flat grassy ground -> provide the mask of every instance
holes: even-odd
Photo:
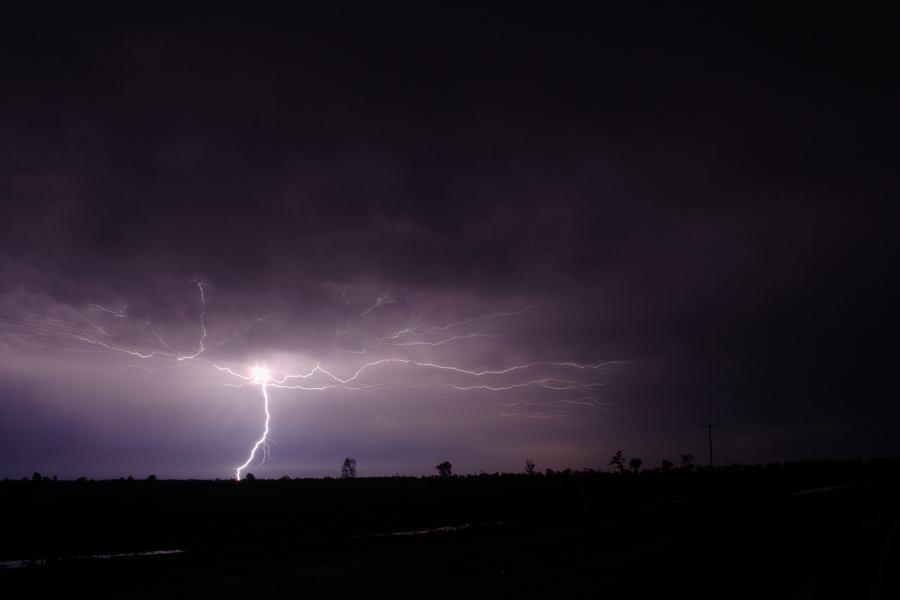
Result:
[[[0,560],[42,559],[41,565],[0,569],[0,590],[4,597],[68,596],[86,592],[93,597],[438,598],[610,598],[665,597],[718,598],[900,598],[900,462],[882,461],[867,464],[826,462],[618,475],[582,472],[547,475],[492,475],[447,478],[380,478],[351,480],[199,481],[0,482],[4,520],[0,535]],[[90,555],[176,549],[178,554],[91,559]]]

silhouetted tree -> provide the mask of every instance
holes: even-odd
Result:
[[[354,478],[356,477],[356,460],[350,457],[346,457],[342,465],[341,472],[341,477],[345,479]]]
[[[43,479],[42,478],[41,474],[38,472],[34,472],[31,479],[34,482],[39,482]]]
[[[528,475],[534,475],[535,473],[535,463],[532,459],[528,458],[527,460],[526,458],[526,463],[525,470]]]
[[[248,472],[245,476],[244,479],[246,481],[255,481],[256,479],[255,475],[251,473]]]
[[[629,459],[629,466],[633,473],[637,473],[639,472],[643,462],[641,458],[636,458]]]
[[[439,475],[442,477],[450,477],[452,474],[452,464],[448,461],[444,461],[435,467],[438,471]]]
[[[681,465],[685,467],[689,467],[693,465],[695,459],[694,454],[688,453],[680,455]]]
[[[662,459],[661,464],[661,469],[663,472],[667,472],[671,470],[673,468],[674,464],[673,462],[667,459]]]
[[[151,474],[147,476],[147,481],[155,481],[157,480],[157,476],[155,474]]]
[[[625,468],[626,461],[621,450],[618,450],[611,458],[608,464],[617,468],[622,473],[624,473],[626,469]]]

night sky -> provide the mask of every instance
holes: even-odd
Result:
[[[705,421],[715,422],[717,463],[897,454],[898,176],[900,101],[893,16],[874,13],[823,13],[817,4],[793,13],[642,5],[631,12],[522,3],[484,7],[439,2],[421,6],[226,9],[217,3],[164,11],[153,2],[127,9],[62,6],[3,7],[0,63],[0,477],[23,477],[35,470],[64,477],[230,477],[260,434],[263,422],[261,386],[221,372],[218,364],[247,377],[253,365],[267,365],[274,378],[320,366],[343,379],[374,359],[404,359],[368,370],[354,384],[307,390],[271,388],[271,442],[266,463],[248,469],[262,477],[338,475],[344,456],[356,457],[360,475],[435,474],[434,465],[448,459],[458,473],[521,471],[528,457],[540,468],[603,468],[618,448],[651,466],[689,452],[706,461]],[[469,375],[424,363],[478,372],[526,365],[510,373]],[[148,360],[122,349],[161,352]]]

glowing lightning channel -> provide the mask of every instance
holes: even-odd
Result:
[[[195,359],[201,355],[206,349],[204,343],[208,333],[206,323],[206,306],[205,283],[198,280],[196,283],[199,289],[201,302],[200,324],[201,334],[198,345],[198,349],[194,354],[177,357],[179,361],[190,360]]]
[[[269,399],[267,390],[267,386],[270,376],[270,371],[267,367],[256,365],[251,371],[250,380],[254,383],[260,385],[264,402],[263,401],[265,414],[264,429],[262,435],[254,444],[246,461],[241,465],[236,468],[235,477],[236,481],[241,481],[241,472],[247,468],[254,460],[257,451],[261,446],[265,446],[269,432],[270,418]],[[262,459],[265,461],[265,451]]]

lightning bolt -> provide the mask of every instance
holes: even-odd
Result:
[[[500,401],[492,404],[500,408],[518,408],[526,412],[499,412],[498,416],[546,420],[567,418],[567,413],[533,411],[549,409],[597,409],[606,405],[594,394],[606,381],[595,379],[621,370],[629,361],[586,363],[570,361],[535,361],[498,368],[467,369],[457,365],[402,356],[387,356],[367,361],[343,376],[318,361],[307,370],[295,372],[256,363],[252,365],[231,360],[215,353],[215,348],[232,341],[268,319],[271,315],[258,318],[248,327],[222,342],[208,345],[207,284],[199,280],[194,281],[199,294],[199,334],[195,348],[187,352],[176,350],[150,322],[131,317],[124,306],[119,310],[92,304],[86,305],[89,311],[123,322],[136,321],[152,337],[150,341],[109,334],[104,327],[81,312],[76,311],[79,320],[87,324],[88,328],[66,325],[63,320],[29,314],[27,319],[0,316],[0,338],[17,337],[51,345],[63,341],[95,347],[101,351],[122,355],[138,362],[125,366],[156,372],[186,363],[201,363],[235,380],[234,387],[259,386],[264,416],[262,431],[251,447],[245,460],[234,471],[236,481],[261,455],[260,464],[265,462],[269,454],[271,419],[270,393],[272,389],[316,392],[333,389],[368,391],[406,386],[404,378],[393,383],[364,381],[369,374],[392,367],[411,372],[431,373],[451,379],[440,384],[450,393],[480,393],[499,396]],[[384,306],[401,302],[385,294],[349,318],[335,333],[336,354],[362,355],[394,349],[410,352],[418,348],[438,350],[444,346],[501,337],[494,327],[496,320],[517,317],[540,307],[530,304],[517,310],[489,313],[448,323],[423,325],[423,315],[413,316],[400,328],[368,339],[356,348],[341,348],[342,341],[354,328]],[[527,389],[544,394],[575,393],[574,397],[502,401],[503,395]],[[172,365],[153,368],[138,364],[151,359],[174,360]],[[420,390],[406,393],[449,400],[455,399]],[[340,297],[347,307],[351,304],[344,288]],[[403,393],[401,389],[393,389],[393,393]]]
[[[199,280],[195,282],[199,290],[201,304],[200,321],[200,327],[201,333],[197,350],[194,354],[185,356],[179,356],[178,361],[197,359],[206,349],[204,343],[208,334],[206,323],[206,302],[205,283]]]
[[[258,449],[266,444],[270,426],[271,415],[269,407],[269,400],[266,382],[260,384],[264,402],[263,402],[265,417],[263,433],[253,446],[245,462],[236,468],[235,473],[235,479],[239,481],[241,478],[241,472],[247,468],[253,461]]]

